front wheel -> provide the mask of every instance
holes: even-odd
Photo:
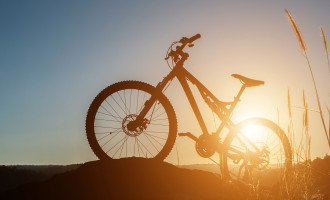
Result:
[[[246,183],[270,185],[274,183],[274,180],[269,180],[270,174],[274,174],[286,172],[290,169],[292,161],[292,154],[289,141],[282,129],[273,122],[262,118],[253,118],[245,120],[237,125],[227,136],[224,141],[222,159],[222,171],[225,177],[242,181]]]
[[[177,123],[174,110],[168,99],[162,93],[158,93],[154,87],[146,83],[135,81],[123,81],[112,85],[106,88],[96,96],[89,108],[86,119],[86,128],[87,138],[93,151],[99,159],[118,159],[128,157],[138,157],[153,158],[159,160],[164,160],[174,146],[177,130]],[[155,101],[139,125],[132,129],[128,124],[136,120],[141,111],[145,107],[145,102],[151,98],[151,96],[156,97]]]

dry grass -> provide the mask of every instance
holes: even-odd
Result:
[[[302,117],[302,130],[299,142],[296,142],[297,135],[294,133],[292,107],[289,88],[287,91],[287,99],[289,119],[288,133],[288,137],[290,141],[293,152],[293,163],[292,170],[289,175],[287,174],[283,174],[281,182],[280,194],[277,199],[305,199],[309,200],[314,199],[323,199],[319,196],[315,197],[318,192],[313,182],[311,162],[311,138],[309,120],[309,110],[304,89],[302,93],[303,110]],[[329,147],[330,147],[330,137],[329,139],[330,132],[327,131],[321,106],[319,96],[310,62],[307,53],[307,48],[300,31],[294,19],[289,11],[285,10],[286,14],[297,37],[299,44],[307,63],[312,79],[318,106],[318,112],[320,116]],[[325,35],[321,26],[321,32],[323,40],[325,51],[327,55],[328,65],[330,69],[327,44]],[[327,106],[329,118],[329,130],[330,128],[330,112]]]
[[[302,51],[306,52],[307,49],[301,33],[294,19],[288,10],[285,10],[287,16],[293,28],[299,42],[300,46],[302,50]]]
[[[287,106],[289,118],[288,133],[288,138],[290,142],[293,153],[293,165],[289,173],[282,173],[279,183],[279,189],[276,195],[271,198],[274,199],[299,200],[311,200],[322,199],[322,196],[316,196],[318,193],[318,189],[315,184],[312,174],[311,149],[311,144],[312,136],[310,133],[309,110],[310,112],[306,98],[306,94],[304,90],[302,92],[302,111],[301,115],[293,115],[293,108],[291,98],[289,89],[287,89]],[[317,112],[319,113],[326,138],[330,148],[330,137],[329,139],[330,132],[327,131],[318,93],[314,76],[309,58],[307,54],[307,47],[302,35],[294,19],[289,11],[285,10],[285,12],[297,38],[302,52],[307,63],[308,68],[310,72],[315,92],[318,108]],[[293,117],[301,117],[301,124],[302,128],[300,133],[300,131],[295,132],[293,121]],[[329,63],[327,41],[323,30],[321,26],[321,32],[323,40],[325,51],[327,55],[327,59],[330,73],[330,67]],[[330,111],[327,106],[327,112],[329,116],[329,130],[330,128]],[[279,110],[277,114],[279,119]]]
[[[289,124],[288,133],[291,146],[294,153],[292,158],[294,163],[290,172],[286,174],[282,174],[282,178],[280,181],[280,185],[281,185],[279,193],[276,199],[300,200],[307,199],[312,199],[313,195],[317,193],[313,183],[312,177],[311,162],[311,136],[309,133],[308,107],[306,99],[304,89],[302,92],[303,109],[302,118],[302,127],[303,125],[302,133],[300,137],[300,140],[297,144],[295,139],[298,137],[295,133],[293,127],[293,119],[290,92],[288,88],[287,96],[287,100],[290,125]]]
[[[320,116],[324,131],[326,137],[328,142],[329,148],[330,146],[330,126],[329,128],[329,132],[327,131],[323,114],[319,96],[314,76],[310,62],[309,58],[307,54],[307,49],[301,33],[297,25],[292,16],[288,10],[285,10],[287,16],[289,20],[296,35],[302,51],[307,63],[312,79],[318,106]],[[325,36],[323,37],[326,51],[327,53],[327,46]],[[321,29],[322,35],[324,35],[323,29]]]
[[[326,55],[327,59],[328,66],[329,68],[329,73],[330,71],[330,65],[328,53],[328,50],[326,36],[325,35],[322,27],[320,27],[322,37],[324,45]]]

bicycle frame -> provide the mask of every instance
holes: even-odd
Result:
[[[184,68],[184,63],[190,55],[182,50],[187,46],[192,47],[192,42],[200,38],[200,33],[190,38],[183,37],[180,41],[173,42],[167,52],[165,59],[171,70],[155,87],[141,81],[124,81],[110,85],[97,95],[88,109],[86,120],[86,132],[88,141],[95,154],[101,159],[114,159],[126,157],[141,157],[150,158],[150,154],[155,160],[164,160],[173,148],[177,136],[184,136],[195,141],[195,150],[201,157],[210,159],[215,162],[212,156],[218,152],[220,167],[224,177],[232,178],[235,176],[239,179],[255,182],[254,175],[258,175],[272,166],[290,168],[292,154],[289,141],[281,128],[272,121],[262,118],[252,118],[244,120],[236,124],[232,122],[230,118],[246,87],[252,87],[264,84],[264,81],[251,79],[238,74],[231,75],[240,80],[242,85],[232,102],[223,102],[219,100],[196,78]],[[164,94],[171,82],[176,77],[183,89],[201,129],[195,135],[189,132],[179,133],[174,108]],[[215,131],[209,128],[207,121],[203,117],[199,104],[196,100],[192,88],[196,87],[205,102],[221,121]],[[254,170],[259,170],[255,174]],[[224,127],[228,130],[223,131]]]
[[[226,106],[230,106],[225,112],[221,112],[217,109],[211,107],[212,111],[216,113],[221,121],[222,121],[215,133],[218,137],[220,135],[222,128],[227,127],[230,131],[236,126],[230,119],[231,114],[239,100],[239,99],[243,92],[246,87],[247,86],[243,85],[242,86],[238,93],[233,102],[221,102],[199,81],[190,73],[186,70],[183,66],[184,61],[186,60],[188,56],[182,58],[174,67],[172,71],[156,86],[157,93],[162,93],[167,84],[176,77],[179,81],[182,86],[190,104],[196,117],[201,128],[203,134],[210,135],[208,131],[203,118],[199,109],[196,101],[188,84],[188,80],[197,87],[201,94],[206,96],[210,98],[215,102],[223,103],[225,107]],[[140,120],[144,117],[151,107],[156,99],[156,97],[151,97],[145,104],[144,108],[141,112],[136,120],[138,125]]]

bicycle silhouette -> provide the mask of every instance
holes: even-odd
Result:
[[[127,157],[146,157],[161,160],[165,159],[173,147],[176,139],[177,131],[177,121],[174,109],[168,99],[163,93],[173,79],[177,78],[182,86],[203,133],[198,137],[189,132],[185,133],[178,133],[179,136],[186,136],[194,140],[197,153],[202,157],[209,158],[215,153],[219,154],[221,170],[224,177],[238,179],[247,182],[255,181],[258,176],[263,173],[275,168],[288,169],[291,165],[292,154],[290,144],[283,130],[272,121],[262,118],[251,118],[236,124],[231,121],[230,117],[244,90],[248,87],[254,87],[264,84],[264,81],[255,80],[236,74],[231,75],[235,78],[239,79],[242,85],[237,95],[232,102],[223,102],[217,99],[209,90],[184,68],[184,63],[190,55],[182,50],[187,46],[192,47],[194,41],[200,38],[200,33],[190,38],[183,37],[180,41],[173,42],[167,53],[166,59],[171,69],[170,73],[155,87],[139,81],[125,81],[116,83],[107,87],[96,96],[89,108],[86,120],[86,131],[88,140],[93,151],[99,159],[117,159]],[[215,133],[209,133],[190,87],[188,81],[195,85],[206,103],[221,121]],[[222,142],[219,136],[225,127],[230,131]]]

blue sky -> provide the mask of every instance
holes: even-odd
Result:
[[[0,164],[64,164],[81,162],[96,159],[89,147],[84,130],[84,121],[89,105],[98,92],[108,85],[121,80],[133,79],[148,82],[154,85],[164,77],[169,71],[163,59],[169,45],[183,36],[191,36],[199,32],[203,36],[190,51],[191,55],[187,68],[221,99],[231,100],[240,86],[229,74],[236,73],[267,81],[265,86],[247,91],[241,107],[236,108],[242,114],[233,118],[238,121],[249,116],[261,116],[276,121],[277,117],[276,108],[280,110],[281,125],[284,130],[287,126],[286,89],[290,88],[294,104],[301,105],[301,90],[305,89],[310,107],[317,108],[309,72],[299,50],[299,46],[284,13],[285,8],[291,11],[301,29],[307,44],[323,105],[330,107],[329,76],[319,30],[321,24],[327,36],[330,37],[330,1],[168,1],[10,1],[2,0],[0,4],[0,92]],[[168,95],[177,113],[179,120],[179,130],[189,129],[186,124],[193,119],[183,104],[185,96],[176,96],[176,91],[183,91],[174,84]],[[321,156],[329,152],[318,116],[311,114],[312,129],[314,136],[312,140],[313,156]],[[189,163],[202,162],[194,152],[192,142],[186,142],[179,138],[178,143],[183,162]],[[300,122],[301,113],[297,109],[296,114],[296,123]],[[197,125],[194,130],[199,131]]]

